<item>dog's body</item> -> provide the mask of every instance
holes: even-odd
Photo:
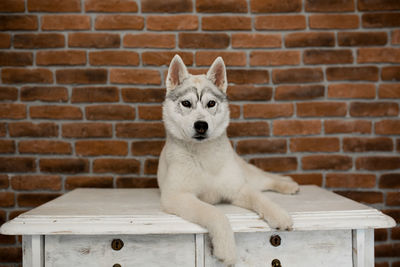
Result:
[[[292,194],[298,191],[299,187],[290,177],[285,177],[267,173],[249,164],[239,157],[233,149],[227,137],[226,130],[229,123],[229,108],[226,96],[227,83],[225,66],[222,58],[217,58],[206,75],[190,75],[179,56],[175,56],[170,65],[167,78],[167,92],[166,99],[163,105],[163,118],[167,134],[167,140],[160,157],[157,177],[161,193],[161,204],[164,210],[207,228],[212,239],[214,255],[228,265],[236,262],[236,253],[234,236],[227,218],[222,212],[212,205],[223,201],[256,211],[272,228],[283,229],[291,229],[292,221],[287,212],[260,193],[265,190],[272,190],[287,194]]]

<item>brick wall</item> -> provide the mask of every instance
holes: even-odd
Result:
[[[227,63],[232,121],[228,131],[236,150],[246,159],[265,170],[292,175],[300,184],[316,184],[380,209],[400,222],[400,127],[399,110],[400,88],[400,1],[394,0],[171,0],[1,0],[0,5],[0,66],[1,70],[0,109],[0,224],[31,208],[41,204],[77,187],[154,187],[158,156],[163,145],[165,135],[161,119],[161,113],[167,65],[175,53],[179,53],[194,74],[204,72],[216,56],[221,55]],[[400,226],[391,230],[376,230],[376,266],[400,267]],[[20,238],[0,235],[0,266],[10,266],[21,260]]]

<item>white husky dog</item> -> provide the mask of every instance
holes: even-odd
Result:
[[[225,65],[221,57],[216,58],[206,75],[193,75],[189,74],[181,58],[176,54],[170,64],[166,81],[166,98],[163,104],[163,118],[166,130],[166,143],[160,155],[157,178],[161,193],[161,205],[166,212],[178,215],[187,220],[198,224],[208,229],[213,247],[213,255],[228,265],[236,263],[236,251],[233,231],[226,216],[219,209],[212,205],[223,201],[255,211],[273,228],[285,230],[291,229],[293,223],[288,213],[260,192],[266,190],[272,190],[286,194],[293,194],[299,190],[299,186],[289,177],[280,176],[265,172],[248,163],[239,157],[233,149],[227,136],[226,129],[229,123],[229,108],[226,95],[227,81]]]

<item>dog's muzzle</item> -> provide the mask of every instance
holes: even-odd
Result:
[[[206,138],[206,136],[205,136],[208,129],[208,125],[207,122],[203,121],[196,121],[194,124],[194,128],[196,132],[196,136],[193,137],[199,140]]]

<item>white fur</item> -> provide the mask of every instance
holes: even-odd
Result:
[[[208,100],[216,100],[215,94],[207,93],[207,89],[220,90],[224,95],[227,87],[225,66],[222,58],[217,58],[206,75],[190,75],[180,57],[176,55],[171,62],[167,79],[167,98],[163,104],[163,117],[167,134],[166,144],[160,156],[157,178],[161,193],[161,205],[166,212],[173,213],[208,229],[213,245],[213,254],[228,266],[236,263],[236,251],[234,237],[228,220],[225,215],[212,204],[223,201],[227,201],[235,205],[253,210],[259,214],[271,227],[289,231],[293,223],[288,213],[266,197],[260,193],[265,190],[272,190],[286,194],[293,194],[299,190],[299,186],[289,177],[285,177],[265,172],[249,164],[239,157],[233,149],[225,132],[229,122],[229,107],[227,101],[218,101],[215,107],[211,108],[207,107]],[[193,125],[198,119],[207,122],[209,126],[207,138],[200,141],[193,138],[195,131]],[[189,91],[178,99],[172,100],[168,96],[191,87],[195,88],[198,93]],[[181,107],[181,101],[188,100],[193,104],[191,108]],[[200,101],[198,97],[202,92],[203,96]],[[170,77],[180,77],[174,80]],[[220,74],[215,76],[216,71]]]

